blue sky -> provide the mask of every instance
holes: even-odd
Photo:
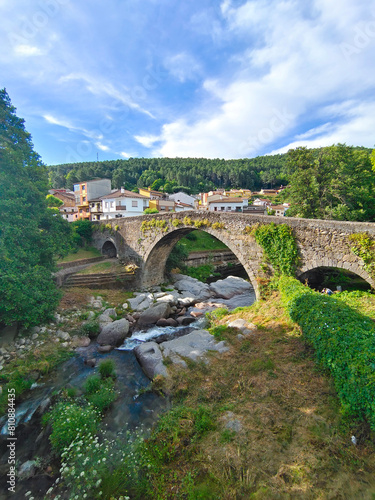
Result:
[[[286,151],[290,148],[302,145],[313,147],[342,143],[375,147],[375,1],[353,0],[254,0],[188,0],[183,2],[161,0],[0,0],[0,87],[6,87],[19,116],[25,118],[27,130],[32,134],[35,149],[47,164],[139,157],[177,157],[241,158]]]

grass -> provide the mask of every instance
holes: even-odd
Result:
[[[58,265],[60,263],[64,263],[71,262],[83,259],[87,259],[91,258],[100,257],[101,255],[100,251],[93,247],[89,247],[85,248],[81,248],[75,253],[70,254],[66,256],[62,259],[58,261]]]
[[[189,253],[205,251],[212,250],[212,251],[219,250],[223,250],[228,249],[226,245],[208,233],[200,230],[196,230],[189,234],[188,236],[181,239],[179,243],[183,244]]]
[[[307,499],[352,498],[373,499],[375,495],[375,450],[367,425],[344,420],[340,412],[340,406],[332,382],[314,363],[311,350],[305,345],[298,329],[286,316],[279,296],[275,291],[268,301],[258,301],[252,306],[215,320],[214,330],[217,336],[226,339],[231,348],[226,354],[211,354],[209,365],[195,363],[186,370],[176,366],[168,367],[174,376],[163,385],[174,400],[174,409],[164,417],[148,442],[150,467],[149,482],[149,498],[201,499]],[[237,339],[238,331],[226,328],[225,323],[240,317],[256,324],[258,329],[242,341]],[[238,433],[227,427],[228,412],[242,424]],[[358,438],[358,445],[354,446],[351,441],[352,434]]]
[[[76,273],[78,275],[101,274],[105,274],[106,273],[124,271],[124,268],[117,262],[111,262],[107,261],[105,262],[101,262],[96,264],[92,264],[84,269]]]

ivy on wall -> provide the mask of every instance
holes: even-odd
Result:
[[[285,224],[279,224],[271,223],[266,225],[257,225],[253,228],[251,233],[255,238],[256,242],[262,247],[264,252],[265,262],[271,264],[276,275],[293,276],[298,260],[298,248],[291,227]]]

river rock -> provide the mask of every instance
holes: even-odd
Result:
[[[162,318],[167,318],[170,314],[170,307],[169,303],[160,303],[144,311],[140,316],[138,321],[138,325],[141,326],[151,325],[157,323],[158,320]]]
[[[196,320],[192,317],[184,316],[180,317],[178,317],[177,320],[178,324],[182,326],[186,326],[194,322]]]
[[[107,345],[116,346],[121,345],[129,331],[129,322],[124,318],[114,321],[104,326],[101,331],[97,339],[98,345]]]
[[[128,300],[129,303],[131,308],[136,311],[142,311],[150,307],[153,302],[153,295],[150,293],[139,293],[135,298],[131,299]]]
[[[227,323],[228,327],[240,329],[243,334],[248,334],[252,331],[257,330],[257,326],[255,324],[247,322],[246,320],[240,318],[235,320],[234,320]]]
[[[163,318],[159,319],[156,323],[156,326],[160,327],[164,327],[168,326],[167,319]]]
[[[114,322],[113,317],[116,318],[117,316],[116,310],[113,308],[107,308],[98,318],[98,320],[101,327],[103,327],[109,323],[110,323]]]
[[[175,275],[179,278],[175,284],[175,288],[182,292],[185,292],[184,297],[187,298],[194,297],[200,301],[205,300],[212,296],[212,292],[210,289],[209,285],[189,276]],[[186,297],[186,291],[189,294]]]
[[[229,299],[236,295],[252,291],[252,287],[248,281],[238,277],[230,276],[223,280],[219,280],[213,283],[211,283],[210,287],[211,291],[215,293],[219,297]]]
[[[158,375],[167,376],[167,370],[163,362],[163,357],[159,345],[155,342],[146,342],[137,346],[134,350],[134,352],[143,370],[147,376],[151,379],[155,378]]]
[[[59,330],[56,332],[56,336],[64,341],[69,341],[71,338],[69,334],[69,333],[66,332],[61,330]]]
[[[30,460],[29,460],[25,462],[19,467],[18,474],[19,479],[22,480],[28,479],[34,476],[35,475],[37,470],[36,461]]]
[[[88,337],[84,336],[84,337],[75,336],[71,338],[73,342],[75,347],[87,347],[90,345],[91,341],[92,340]]]
[[[182,358],[189,358],[195,361],[199,358],[204,356],[207,351],[213,350],[221,353],[226,351],[229,349],[223,341],[217,343],[215,337],[205,330],[194,330],[194,331],[184,336],[160,344],[164,358],[170,356],[176,362],[176,355]]]
[[[97,350],[101,353],[106,353],[110,352],[115,348],[111,345],[105,345],[101,346],[98,346]]]
[[[178,293],[174,294],[166,294],[156,299],[157,303],[164,303],[164,302],[168,303],[172,306],[174,306],[178,304]]]

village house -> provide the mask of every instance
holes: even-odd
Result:
[[[93,219],[96,220],[104,220],[142,215],[145,209],[149,208],[149,198],[122,188],[121,189],[106,195],[100,197],[102,213],[95,215],[99,215],[99,219]]]
[[[78,209],[78,219],[90,219],[90,209],[89,202],[105,195],[111,193],[111,179],[96,179],[94,180],[86,181],[74,184],[74,188],[75,202]]]
[[[244,208],[248,206],[248,200],[236,197],[231,198],[227,197],[223,197],[220,199],[216,199],[208,201],[208,211],[243,212]]]

